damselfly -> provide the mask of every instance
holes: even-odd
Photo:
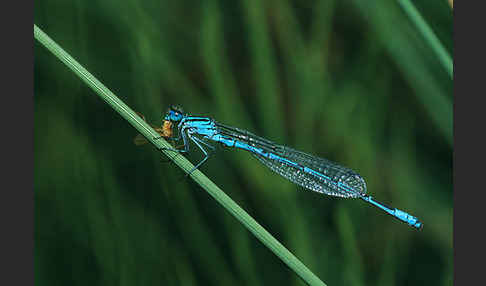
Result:
[[[200,167],[210,156],[209,150],[216,149],[211,143],[219,143],[227,147],[248,151],[261,162],[275,172],[293,182],[307,189],[328,195],[345,198],[359,198],[381,209],[392,216],[418,229],[422,228],[423,224],[415,217],[398,209],[389,207],[375,200],[370,196],[366,194],[367,190],[365,181],[359,174],[350,169],[328,160],[314,156],[280,145],[241,129],[222,124],[209,117],[193,116],[189,114],[185,114],[181,108],[173,106],[167,111],[162,128],[156,129],[161,137],[183,141],[183,149],[168,149],[180,153],[187,153],[190,149],[190,141],[196,145],[203,153],[205,157],[188,173],[190,173]]]

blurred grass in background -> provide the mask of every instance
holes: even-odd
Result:
[[[181,104],[187,112],[210,116],[221,122],[245,129],[282,144],[339,162],[358,171],[366,178],[369,192],[382,201],[419,217],[425,224],[423,231],[418,232],[360,201],[337,199],[302,190],[264,167],[245,152],[220,152],[201,168],[205,173],[279,240],[328,285],[451,285],[453,276],[452,247],[452,82],[433,53],[396,2],[390,1],[308,1],[301,3],[282,1],[122,1],[108,0],[92,2],[51,0],[36,2],[34,22],[131,107],[144,114],[149,122],[161,125],[162,115],[170,103]],[[36,42],[34,67],[35,135],[34,181],[35,201],[35,275],[37,285],[287,285],[303,285],[302,281],[209,196],[152,148],[136,148],[132,142],[135,131],[61,63]],[[452,14],[447,1],[416,1],[415,5],[451,54],[452,50]],[[202,157],[197,153],[189,156],[195,162]]]

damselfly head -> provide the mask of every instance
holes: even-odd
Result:
[[[173,122],[176,122],[181,121],[184,116],[184,114],[182,108],[178,106],[171,106],[168,110],[165,117],[165,120]]]

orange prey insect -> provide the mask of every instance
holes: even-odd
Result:
[[[151,124],[150,124],[153,129],[163,137],[166,138],[171,138],[173,135],[173,124],[171,121],[165,120],[164,119],[162,127],[158,127]],[[138,134],[134,139],[134,144],[138,146],[143,145],[149,143],[149,142],[145,137],[140,134]],[[145,117],[141,114],[137,112],[138,115],[146,122]]]

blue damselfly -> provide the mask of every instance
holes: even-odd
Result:
[[[205,157],[188,173],[190,173],[200,167],[210,157],[207,149],[214,150],[212,143],[219,143],[227,147],[244,150],[249,152],[265,165],[278,174],[307,189],[328,195],[345,198],[359,198],[381,209],[387,213],[417,229],[421,229],[423,225],[416,217],[398,209],[389,207],[375,200],[370,196],[366,194],[367,190],[365,180],[356,172],[326,159],[321,158],[277,144],[271,141],[255,135],[247,131],[220,123],[209,117],[186,115],[181,108],[173,106],[168,111],[164,119],[163,127],[157,130],[161,137],[183,141],[183,149],[168,149],[180,153],[187,153],[190,149],[190,142],[194,143],[203,153]],[[138,142],[142,142],[141,137]]]

